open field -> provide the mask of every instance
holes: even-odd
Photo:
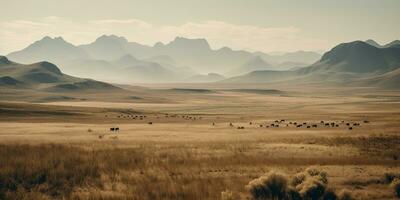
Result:
[[[299,89],[263,90],[258,88],[236,90],[224,87],[217,89],[207,86],[200,90],[197,85],[191,89],[134,89],[132,95],[105,96],[86,94],[84,100],[77,98],[64,100],[59,98],[45,101],[44,95],[19,93],[36,98],[19,98],[19,102],[11,101],[12,97],[3,97],[0,103],[0,185],[0,198],[17,199],[174,199],[221,199],[221,192],[231,191],[235,199],[245,199],[250,196],[245,187],[250,181],[271,170],[279,171],[291,176],[311,166],[315,166],[328,174],[328,186],[337,192],[345,188],[351,191],[354,199],[395,199],[394,193],[385,179],[385,173],[400,173],[400,93],[396,91],[376,91],[369,89],[346,89],[340,88],[297,90]],[[110,132],[111,127],[119,127],[119,132]],[[137,96],[127,100],[126,96]],[[80,94],[70,94],[72,98]]]

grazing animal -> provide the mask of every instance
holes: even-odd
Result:
[[[346,123],[347,126],[350,126],[350,123]]]
[[[152,122],[148,122],[149,125],[152,125],[154,123]]]
[[[212,126],[215,126],[215,123],[213,121]]]
[[[233,125],[232,123],[229,124],[231,128]]]
[[[119,131],[120,130],[118,126],[117,128],[116,126],[115,131]]]
[[[315,125],[312,125],[313,128],[317,128],[317,125],[313,124]]]
[[[249,125],[252,125],[252,122],[249,122]]]
[[[354,127],[349,127],[349,130],[352,130],[353,128]]]
[[[114,131],[116,129],[114,128],[110,128],[110,131]]]
[[[302,127],[301,123],[300,125],[297,125],[297,128]]]
[[[311,126],[307,126],[307,128],[311,128]]]
[[[262,125],[258,125],[262,128],[264,126]]]
[[[362,121],[365,123],[369,123],[369,121],[367,120]]]

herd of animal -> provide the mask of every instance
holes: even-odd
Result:
[[[338,122],[336,121],[331,121],[309,122],[304,122],[288,121],[284,119],[280,119],[274,121],[270,123],[261,123],[249,122],[249,127],[269,128],[291,127],[298,128],[305,128],[309,129],[321,127],[330,128],[346,127],[348,130],[352,130],[356,127],[362,126],[360,122],[346,122],[343,120]],[[160,115],[155,115],[155,118],[158,119],[161,117],[168,118],[181,118],[185,120],[200,120],[204,119],[200,116],[181,115],[173,114],[162,114]],[[116,118],[139,120],[143,120],[147,118],[147,115],[119,114]],[[241,129],[245,129],[245,126],[239,125],[241,126],[236,126],[231,122],[229,122],[229,126],[234,128]],[[111,127],[110,130],[112,132],[117,132],[121,129],[118,127]],[[211,125],[213,126],[217,126],[217,122],[212,122]],[[362,122],[365,124],[369,123],[369,121],[365,120]],[[150,120],[147,124],[151,125],[154,123]],[[107,114],[105,117],[109,117]],[[239,123],[242,124],[244,123]]]

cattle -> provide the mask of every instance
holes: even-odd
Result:
[[[365,123],[369,123],[369,121],[367,120],[362,121]]]
[[[263,125],[259,125],[261,129],[263,126]]]
[[[352,130],[353,128],[354,127],[349,127],[349,130]]]
[[[148,122],[149,125],[152,125],[154,123],[152,122]]]
[[[307,126],[307,128],[311,128],[311,126]]]
[[[317,128],[317,125],[315,124],[311,126],[314,128]]]

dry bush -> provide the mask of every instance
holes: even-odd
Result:
[[[291,182],[291,186],[295,187],[302,183],[303,183],[303,182],[306,178],[307,174],[303,172],[301,172],[296,174],[292,177]]]
[[[400,173],[390,172],[388,172],[384,174],[384,178],[387,184],[389,184],[396,179],[400,179]]]
[[[393,180],[390,186],[393,188],[395,195],[397,198],[400,198],[400,179],[395,178],[397,179]]]
[[[284,199],[286,195],[286,193],[288,189],[288,180],[285,174],[272,171],[254,180],[250,181],[246,187],[246,188],[250,193],[253,199],[269,199],[267,198],[274,199]]]
[[[328,183],[327,174],[326,172],[314,166],[310,167],[305,170],[310,176],[315,177],[316,177],[324,183],[326,184]]]
[[[320,180],[319,178],[315,177],[307,177],[305,181],[296,187],[303,199],[317,200],[321,198],[323,195],[326,189],[326,187],[325,183]]]

